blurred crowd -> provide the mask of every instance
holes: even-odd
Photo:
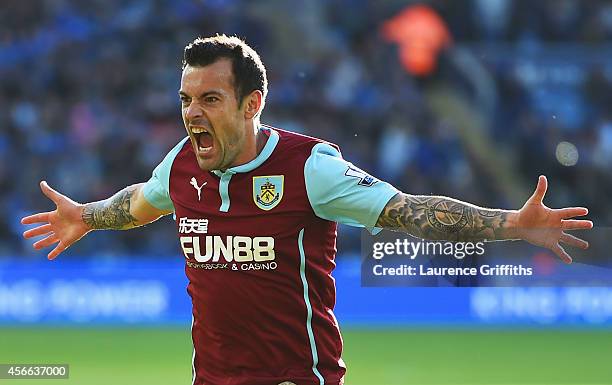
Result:
[[[21,216],[53,207],[40,193],[37,182],[42,180],[78,201],[102,200],[129,184],[145,181],[166,152],[184,136],[177,95],[183,46],[194,38],[220,32],[242,36],[259,52],[267,68],[270,88],[262,122],[338,142],[346,159],[410,193],[447,195],[482,205],[512,208],[527,197],[541,172],[549,176],[551,206],[587,204],[597,224],[606,226],[612,216],[612,206],[607,202],[612,193],[612,111],[607,105],[612,99],[612,3],[604,1],[554,0],[536,1],[486,0],[423,2],[441,17],[450,35],[450,43],[437,55],[435,68],[428,75],[413,75],[400,64],[397,44],[382,38],[381,25],[414,2],[350,0],[268,1],[226,0],[89,0],[4,0],[0,14],[0,210],[0,255],[40,257],[29,250],[30,242],[21,240]],[[99,232],[74,246],[74,256],[112,256],[121,255],[164,256],[179,253],[170,218],[131,232]],[[342,251],[359,248],[358,233],[346,229],[340,239]]]

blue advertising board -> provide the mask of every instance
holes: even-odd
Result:
[[[57,260],[52,262],[44,260],[39,262],[13,260],[0,262],[0,323],[74,323],[79,324],[102,323],[180,323],[191,322],[190,300],[186,292],[187,281],[183,271],[183,261],[176,258],[170,258],[166,261],[153,261],[143,258],[139,259],[124,259],[108,261],[84,260]]]
[[[106,325],[142,324],[161,325],[188,325],[191,321],[191,302],[186,290],[187,283],[183,260],[175,257],[166,260],[126,259],[96,261],[92,260],[22,261],[14,259],[0,261],[0,323],[15,325],[39,324]],[[524,325],[595,326],[612,327],[612,287],[553,287],[461,288],[361,287],[359,258],[339,258],[335,273],[337,292],[336,314],[342,325],[398,326],[403,325],[449,326]]]

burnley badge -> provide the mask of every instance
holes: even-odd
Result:
[[[256,205],[261,209],[267,211],[272,209],[277,206],[283,197],[284,175],[274,175],[272,176],[259,176],[253,177],[253,198]]]

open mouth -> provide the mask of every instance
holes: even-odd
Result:
[[[198,150],[201,152],[206,152],[210,151],[213,147],[214,142],[213,137],[208,131],[207,129],[200,127],[192,127],[191,130],[196,140]]]

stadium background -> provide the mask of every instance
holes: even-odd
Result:
[[[73,384],[187,384],[190,378],[189,307],[180,253],[169,217],[138,231],[93,233],[51,264],[21,239],[21,216],[51,207],[36,185],[41,178],[78,201],[103,199],[128,184],[146,180],[163,155],[183,136],[177,95],[183,46],[196,36],[222,32],[242,35],[261,55],[268,70],[270,90],[262,121],[339,143],[347,159],[409,193],[444,194],[486,206],[515,208],[527,197],[540,173],[549,176],[549,206],[585,204],[598,227],[605,228],[611,219],[612,114],[609,105],[612,95],[612,3],[604,1],[553,0],[531,1],[488,0],[420,2],[347,0],[271,1],[4,0],[0,12],[0,222],[0,362],[69,362]],[[347,384],[612,384],[612,291],[608,288],[361,288],[359,282],[359,231],[341,226],[338,247],[338,316],[346,339],[345,359],[349,367]],[[408,5],[428,5],[403,13]]]

